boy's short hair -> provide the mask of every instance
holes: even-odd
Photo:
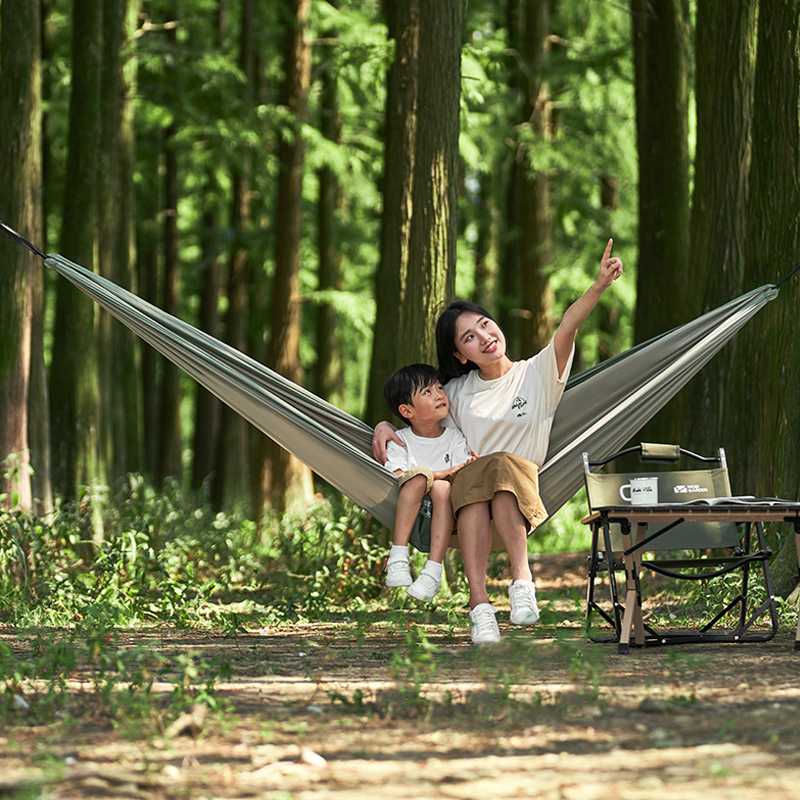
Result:
[[[390,375],[384,386],[384,397],[389,408],[394,414],[402,420],[407,421],[400,412],[399,407],[403,404],[413,405],[412,399],[415,392],[433,384],[443,384],[442,376],[437,368],[431,365],[417,363],[400,368]]]

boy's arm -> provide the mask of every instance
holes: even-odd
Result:
[[[591,287],[566,310],[553,338],[559,377],[568,363],[578,329],[595,306],[606,289],[622,274],[623,266],[621,258],[610,256],[613,243],[613,239],[609,239],[601,261],[599,274],[597,279]]]

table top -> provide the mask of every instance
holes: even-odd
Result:
[[[727,501],[723,498],[710,502],[669,503],[635,506],[630,505],[609,507],[597,510],[582,520],[585,525],[601,517],[612,519],[625,519],[633,523],[646,522],[674,521],[677,517],[692,520],[743,522],[767,522],[782,521],[795,523],[800,522],[800,502],[775,499],[733,499]]]

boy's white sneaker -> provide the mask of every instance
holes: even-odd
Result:
[[[482,603],[473,608],[469,613],[470,619],[472,623],[471,638],[474,644],[495,644],[501,642],[501,637],[498,625],[496,619],[496,610],[488,603]]]
[[[411,585],[413,580],[409,570],[409,562],[405,559],[396,559],[388,561],[386,568],[386,586],[391,587],[407,587]]]
[[[419,576],[406,590],[409,595],[419,600],[425,600],[432,599],[435,595],[440,585],[441,578],[437,579],[427,570],[423,569]]]
[[[513,624],[520,625],[535,625],[539,619],[539,610],[536,598],[535,586],[531,581],[517,580],[510,585],[509,592],[511,610],[510,619]]]

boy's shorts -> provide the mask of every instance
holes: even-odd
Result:
[[[426,494],[422,499],[419,511],[413,527],[411,533],[409,542],[418,550],[425,553],[429,553],[431,546],[431,533],[432,501],[429,495]]]

